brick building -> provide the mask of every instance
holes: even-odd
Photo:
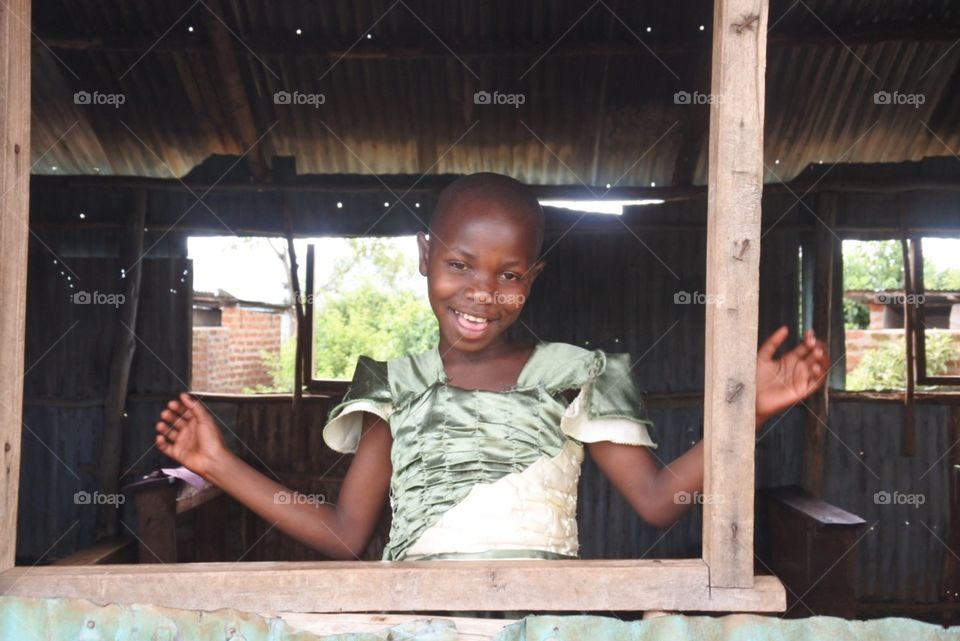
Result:
[[[287,306],[241,300],[220,289],[217,293],[198,292],[194,293],[192,348],[192,386],[194,390],[208,392],[241,393],[258,385],[270,385],[272,381],[269,369],[264,362],[263,353],[278,354],[283,337],[289,336],[289,315]]]
[[[865,352],[878,348],[891,341],[904,342],[904,293],[900,291],[868,291],[850,290],[845,292],[845,298],[866,306],[869,311],[870,320],[867,329],[845,329],[846,368],[849,373],[858,365]],[[924,324],[928,330],[945,330],[951,332],[953,343],[956,347],[957,357],[948,364],[947,375],[960,375],[960,291],[929,291],[924,294]]]

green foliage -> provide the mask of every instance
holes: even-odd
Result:
[[[884,241],[844,241],[843,246],[843,282],[844,290],[895,290],[903,288],[903,263],[900,242],[896,240]]]
[[[295,340],[289,339],[280,345],[279,353],[262,350],[260,356],[262,361],[268,369],[272,380],[272,385],[257,385],[252,388],[244,388],[243,393],[247,394],[270,393],[292,393],[295,377],[294,365],[295,361]]]
[[[406,354],[421,352],[435,346],[439,339],[438,325],[428,302],[411,290],[407,282],[414,276],[417,266],[399,249],[396,239],[365,238],[345,240],[352,250],[347,257],[336,261],[328,276],[317,284],[314,302],[314,328],[315,378],[351,379],[359,355],[365,355],[378,360],[385,360]],[[264,354],[264,361],[271,371],[273,386],[255,390],[261,392],[292,392],[294,380],[295,341],[291,339],[281,346],[279,355]]]
[[[878,291],[885,290],[902,290],[904,286],[902,247],[899,240],[869,241],[848,241],[843,242],[843,274],[844,290]],[[940,268],[925,255],[924,260],[924,286],[926,291],[939,290],[960,290],[960,268]],[[844,321],[846,329],[863,329],[869,326],[869,312],[865,305],[844,299]]]
[[[932,265],[925,255],[924,266],[924,286],[926,291],[937,290],[960,290],[960,269],[954,267],[943,269],[939,269]]]
[[[853,391],[870,390],[891,390],[906,389],[906,358],[905,343],[901,335],[892,339],[882,346],[865,352],[856,367],[846,376],[846,388]],[[926,367],[929,375],[938,375],[946,372],[949,362],[958,355],[950,331],[927,330],[925,338]]]
[[[408,290],[385,292],[371,283],[365,283],[359,288],[343,296],[331,299],[317,315],[315,326],[316,364],[315,377],[320,378],[351,378],[359,355],[365,355],[378,360],[384,360],[406,354],[421,352],[437,344],[439,336],[437,323],[431,309],[414,293]]]
[[[869,309],[863,304],[845,298],[843,301],[844,325],[845,329],[866,329],[869,325]]]
[[[843,254],[844,268],[844,290],[895,290],[903,288],[903,262],[900,240],[885,240],[883,241],[845,241]],[[924,285],[927,290],[960,290],[960,269],[954,267],[942,268],[931,261],[929,256],[924,256]]]

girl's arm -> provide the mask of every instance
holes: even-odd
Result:
[[[644,520],[661,529],[678,520],[694,503],[693,494],[703,490],[703,441],[698,442],[686,452],[661,469],[653,455],[646,447],[603,442],[587,443],[590,456],[618,490]],[[756,425],[758,429],[767,419],[803,400],[824,384],[830,367],[826,346],[809,330],[800,344],[779,358],[774,358],[775,352],[788,336],[786,326],[780,328],[765,341],[758,353],[757,372]]]
[[[386,501],[391,471],[390,454],[391,436],[388,424],[375,415],[364,413],[362,433],[357,451],[344,480],[336,505],[298,500],[292,491],[249,466],[226,447],[214,420],[201,402],[184,393],[179,400],[170,401],[156,426],[158,449],[220,488],[282,531],[330,557],[340,559],[357,559],[365,548]]]
[[[659,528],[667,527],[681,517],[691,506],[693,493],[703,491],[703,441],[698,442],[686,452],[661,469],[647,447],[602,441],[587,444],[589,455],[614,486],[643,520]]]

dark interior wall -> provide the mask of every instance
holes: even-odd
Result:
[[[74,501],[76,492],[96,490],[103,429],[104,406],[114,337],[120,327],[118,307],[106,298],[124,292],[119,258],[74,257],[48,238],[32,238],[29,257],[21,478],[20,482],[17,557],[19,563],[34,563],[43,557],[58,558],[94,543],[96,507]],[[164,458],[153,449],[153,424],[166,399],[175,390],[185,389],[189,380],[190,312],[190,260],[170,257],[142,259],[141,297],[135,331],[137,343],[130,375],[129,394],[123,428],[122,485],[157,467]],[[134,528],[134,516],[128,503],[120,507],[123,523]],[[81,291],[89,295],[88,302],[74,297]],[[89,253],[107,253],[104,246]],[[59,258],[50,258],[51,249]]]

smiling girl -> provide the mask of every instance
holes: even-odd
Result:
[[[156,425],[158,449],[213,483],[289,535],[333,558],[358,559],[388,498],[393,512],[390,537],[382,558],[389,560],[500,558],[576,558],[579,549],[576,520],[577,485],[585,449],[641,518],[658,527],[667,527],[689,509],[692,502],[675,498],[703,490],[703,446],[701,441],[662,469],[648,449],[655,447],[629,357],[557,342],[532,344],[507,338],[506,329],[517,321],[536,278],[543,270],[544,215],[536,199],[517,180],[494,174],[476,174],[459,179],[441,193],[427,236],[419,233],[420,271],[427,278],[429,299],[441,331],[437,348],[383,362],[360,356],[347,396],[332,410],[323,433],[325,442],[336,451],[355,454],[335,506],[290,500],[291,491],[254,470],[228,450],[214,421],[202,403],[185,393],[169,402]],[[801,343],[778,359],[773,355],[789,334],[783,326],[767,339],[758,353],[756,410],[757,426],[810,395],[824,383],[829,361],[823,344],[809,331]]]

